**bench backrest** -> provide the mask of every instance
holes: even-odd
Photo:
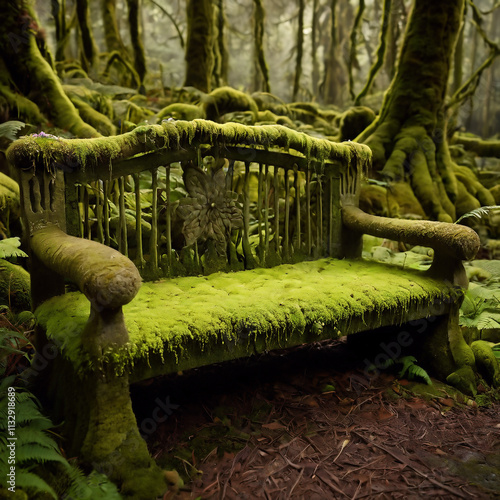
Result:
[[[273,265],[324,256],[342,257],[341,203],[357,204],[361,174],[369,167],[372,152],[365,146],[350,142],[336,143],[297,132],[282,126],[248,126],[232,123],[222,125],[204,120],[188,121],[164,121],[161,125],[141,126],[124,135],[92,139],[63,139],[43,133],[25,137],[14,143],[8,151],[9,160],[18,170],[21,187],[24,222],[31,233],[48,224],[55,224],[71,235],[92,239],[116,248],[134,261],[145,278],[203,273]]]

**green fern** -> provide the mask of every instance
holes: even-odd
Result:
[[[121,497],[115,485],[109,482],[106,476],[94,474],[87,478],[80,470],[73,466],[63,457],[55,440],[47,431],[53,427],[52,422],[41,413],[39,403],[35,396],[25,389],[16,386],[15,397],[16,425],[15,429],[16,445],[16,484],[19,489],[28,493],[31,499],[43,495],[56,499],[62,497],[82,500],[101,499],[117,500]],[[16,376],[9,376],[0,380],[0,441],[4,448],[7,444],[7,400],[8,388],[14,386],[16,380]],[[0,456],[0,469],[4,471],[7,467],[7,454],[3,453]]]
[[[0,138],[5,138],[11,141],[15,141],[18,137],[19,131],[27,125],[25,123],[20,121],[13,120],[9,121],[0,124]]]
[[[417,361],[415,357],[411,356],[405,356],[400,358],[390,358],[388,359],[377,367],[373,364],[368,367],[369,372],[377,369],[377,368],[382,370],[390,368],[397,365],[403,365],[398,375],[399,378],[403,378],[406,373],[407,380],[414,380],[417,378],[423,379],[428,385],[432,385],[432,381],[425,370],[416,364]]]
[[[460,223],[463,220],[467,218],[473,217],[479,219],[489,214],[490,211],[494,209],[500,209],[500,205],[495,205],[491,206],[488,206],[480,207],[469,212],[468,212],[460,217],[455,223],[456,224]]]
[[[27,470],[20,469],[16,468],[16,484],[17,488],[31,492],[36,492],[37,494],[44,493],[51,495],[53,498],[57,500],[58,496],[54,490],[46,481],[36,474]]]
[[[500,343],[496,344],[492,347],[492,350],[496,358],[500,361]]]

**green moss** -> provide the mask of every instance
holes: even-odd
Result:
[[[491,348],[492,344],[483,340],[479,340],[472,343],[471,347],[474,354],[477,366],[480,372],[487,380],[490,383],[495,387],[500,387],[500,365]]]
[[[54,164],[71,171],[100,170],[102,177],[108,177],[110,163],[117,160],[164,149],[169,151],[187,149],[194,143],[257,147],[266,147],[270,150],[293,150],[311,159],[339,161],[344,164],[356,163],[360,169],[365,170],[371,159],[371,152],[368,147],[353,143],[336,143],[323,139],[318,139],[280,125],[246,126],[235,123],[219,124],[206,120],[180,121],[165,121],[160,125],[140,126],[130,132],[113,137],[86,139],[66,139],[29,136],[14,142],[7,152],[8,160],[18,168],[54,168]]]
[[[333,329],[343,335],[383,324],[401,323],[406,317],[406,313],[435,299],[446,297],[453,293],[446,284],[431,279],[422,274],[373,263],[322,259],[322,260],[235,273],[218,273],[204,277],[186,277],[144,284],[134,301],[124,307],[125,320],[130,336],[130,349],[112,355],[120,364],[135,364],[138,370],[148,375],[181,370],[195,366],[238,357],[273,348],[285,347],[330,337]],[[61,346],[64,353],[80,371],[90,361],[88,355],[82,352],[81,334],[88,317],[89,303],[80,293],[70,293],[45,302],[37,311],[37,317],[52,339]],[[147,363],[154,365],[150,370]]]
[[[222,87],[213,91],[203,99],[203,106],[206,116],[210,120],[216,120],[227,113],[237,111],[252,111],[255,120],[257,119],[258,109],[257,105],[251,96],[230,87]]]
[[[340,116],[340,141],[353,140],[375,120],[376,116],[374,112],[370,108],[362,106],[357,106],[349,109]]]
[[[19,311],[31,310],[30,283],[30,274],[20,266],[11,263],[3,259],[0,259],[0,304],[9,306],[14,312]]]
[[[177,120],[188,120],[201,119],[205,118],[205,114],[202,108],[198,106],[190,104],[182,103],[175,103],[167,106],[161,110],[158,114],[158,119],[160,120],[170,118]]]

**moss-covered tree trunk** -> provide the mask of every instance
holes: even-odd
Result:
[[[216,41],[214,44],[214,59],[213,82],[216,87],[221,87],[227,85],[228,80],[229,60],[229,56],[227,44],[226,29],[226,19],[224,9],[224,0],[217,0],[214,6],[214,40]]]
[[[90,5],[89,0],[76,0],[76,10],[79,28],[81,44],[82,45],[81,56],[80,58],[83,69],[87,72],[91,69],[94,64],[97,54],[97,48],[92,33],[90,15]]]
[[[300,87],[300,81],[302,73],[302,60],[303,56],[304,34],[304,22],[305,0],[299,0],[298,24],[297,35],[296,58],[294,80],[292,95],[292,100],[296,102]]]
[[[2,72],[0,87],[0,99],[6,119],[21,119],[35,123],[43,123],[43,115],[49,118],[57,127],[68,130],[75,135],[81,137],[94,137],[100,135],[95,129],[83,121],[72,103],[64,92],[61,83],[54,70],[51,56],[45,43],[44,33],[39,24],[31,2],[26,0],[21,2],[5,2],[0,19],[0,44],[2,51],[0,58],[0,68]]]
[[[101,8],[104,25],[104,31],[106,48],[109,53],[116,51],[121,54],[123,58],[128,59],[128,55],[121,37],[118,26],[116,14],[116,0],[101,0]]]
[[[269,73],[267,62],[265,57],[264,46],[265,18],[265,12],[262,0],[254,0],[253,27],[254,31],[254,80],[253,87],[254,91],[259,91],[270,92]]]
[[[140,0],[127,0],[128,10],[128,18],[131,40],[134,56],[134,67],[140,80],[139,91],[141,93],[145,93],[144,85],[144,81],[146,73],[146,60],[142,36],[140,12],[140,7],[141,3]]]
[[[370,146],[374,156],[374,169],[391,182],[400,181],[408,182],[428,217],[444,221],[451,221],[464,212],[483,204],[494,204],[492,194],[479,184],[470,170],[455,165],[450,156],[447,139],[447,117],[445,111],[445,100],[451,63],[456,40],[463,18],[464,0],[415,0],[406,31],[395,76],[385,96],[379,116],[356,140]]]
[[[337,12],[337,0],[330,0],[330,9],[331,13],[330,28],[330,40],[328,48],[325,54],[325,64],[324,77],[320,87],[324,103],[334,104],[338,104],[341,98],[341,72],[340,59],[337,54],[338,50],[337,21],[336,10]]]
[[[212,0],[188,0],[187,5],[187,19],[188,29],[185,58],[186,66],[185,86],[192,86],[204,92],[210,92],[214,61],[213,52],[214,35],[213,12]]]

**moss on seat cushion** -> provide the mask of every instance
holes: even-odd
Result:
[[[177,278],[144,283],[135,299],[123,308],[130,339],[128,350],[112,354],[118,366],[132,371],[132,379],[139,379],[249,355],[255,353],[343,335],[390,324],[397,324],[433,313],[431,303],[448,303],[456,297],[456,289],[421,272],[373,262],[345,260],[323,259],[295,264],[230,273],[217,273],[207,276]],[[77,370],[83,370],[90,361],[81,348],[81,333],[89,315],[90,304],[82,294],[73,292],[48,300],[37,309],[36,316],[48,335],[74,364]]]

